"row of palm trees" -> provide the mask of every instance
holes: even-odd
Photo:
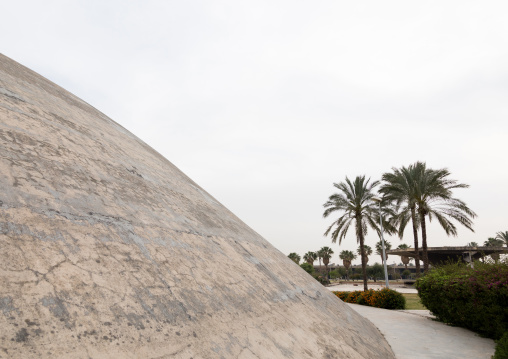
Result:
[[[324,246],[319,251],[315,252],[310,251],[304,254],[303,261],[313,266],[314,262],[319,259],[320,267],[322,259],[325,266],[326,273],[328,273],[328,267],[331,257],[334,253],[330,247]],[[352,251],[346,250],[342,250],[339,255],[339,257],[343,262],[344,267],[348,270],[351,266],[353,260],[357,259],[357,255]],[[292,252],[287,256],[297,264],[299,264],[302,258],[299,254]],[[364,247],[365,258],[365,262],[368,263],[369,257],[373,252],[372,248],[366,244]],[[376,254],[381,255],[381,261],[383,261],[382,252],[382,246],[381,241],[376,243]],[[410,258],[405,256],[401,256],[401,261],[407,268],[407,264],[409,264]],[[385,241],[385,249],[390,251],[391,247],[390,242]],[[401,244],[396,248],[401,249],[406,249],[409,247],[405,244]],[[357,254],[361,256],[361,247],[358,247]],[[385,259],[388,259],[388,254],[385,254]]]
[[[327,273],[328,271],[328,265],[332,256],[334,252],[330,247],[324,246],[319,250],[315,252],[310,251],[304,254],[303,258],[304,262],[308,263],[313,265],[314,261],[318,259],[321,266],[321,260],[325,266]],[[293,252],[287,256],[297,264],[300,264],[301,257],[297,253]]]
[[[504,231],[506,232],[497,232],[496,237],[489,237],[483,244],[483,246],[488,247],[501,247],[505,245],[508,247],[508,231]],[[500,257],[499,253],[494,253],[490,255],[493,260],[497,263]],[[469,247],[479,247],[479,244],[476,242],[471,242],[466,245]],[[484,260],[484,257],[482,257],[482,260]]]
[[[357,255],[352,251],[348,250],[344,250],[340,252],[339,257],[343,262],[344,267],[348,270],[351,265],[353,260],[357,259]],[[364,260],[367,265],[369,257],[373,252],[372,248],[368,245],[364,245]],[[378,241],[376,244],[376,254],[381,255],[381,262],[383,262],[382,247],[382,242]],[[406,256],[401,256],[401,262],[405,265],[406,269],[411,259]],[[385,249],[390,250],[392,246],[389,241],[385,241]],[[409,248],[407,244],[400,244],[396,249],[405,249]],[[362,249],[358,246],[356,253],[361,256]],[[388,257],[388,254],[385,253],[385,261]]]
[[[417,162],[406,167],[392,168],[392,172],[382,174],[382,182],[376,181],[372,182],[364,176],[357,176],[353,182],[348,177],[342,182],[333,184],[338,192],[331,195],[324,205],[325,210],[322,216],[326,218],[338,211],[341,215],[326,229],[325,236],[330,235],[334,244],[338,240],[340,244],[347,234],[350,227],[354,227],[357,240],[359,244],[364,286],[364,290],[367,290],[365,239],[369,227],[380,235],[381,231],[378,223],[382,225],[384,230],[391,234],[396,234],[402,239],[405,228],[411,223],[414,241],[416,272],[420,274],[419,241],[418,232],[421,231],[422,259],[425,273],[429,268],[427,249],[427,218],[430,222],[435,218],[447,235],[457,236],[457,229],[452,219],[472,231],[472,219],[477,216],[462,200],[453,197],[452,190],[460,188],[465,188],[469,186],[448,178],[451,173],[446,169],[435,170],[427,167],[424,162]],[[374,190],[379,186],[379,196]],[[380,212],[383,218],[380,222]]]
[[[496,236],[497,237],[489,237],[483,244],[483,246],[488,247],[498,247],[507,246],[508,248],[508,231],[504,232],[498,232]],[[476,242],[471,242],[466,245],[469,247],[479,247],[480,245]]]

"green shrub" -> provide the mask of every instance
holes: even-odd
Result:
[[[334,291],[333,293],[338,297],[345,302],[364,305],[386,309],[405,309],[405,299],[403,295],[393,290],[387,289],[386,288],[381,290],[356,291],[350,292],[342,292]]]
[[[326,275],[321,274],[317,272],[313,272],[312,275],[315,279],[323,285],[327,285],[331,283],[330,282],[326,276]]]
[[[405,299],[403,295],[396,291],[385,288],[378,291],[376,291],[375,297],[375,301],[373,306],[380,308],[389,309],[405,309]]]
[[[384,279],[384,269],[382,265],[376,262],[372,266],[367,268],[367,275],[372,278],[373,278],[375,282],[378,280]]]
[[[361,293],[357,300],[357,304],[372,306],[376,303],[376,291],[375,291],[371,289],[371,290],[360,292]]]
[[[361,291],[351,291],[353,292],[349,292],[349,294],[345,301],[349,303],[357,303],[359,298],[361,294]]]
[[[350,276],[352,277],[349,277],[353,280],[359,280],[363,279],[363,278],[362,274],[356,273]]]
[[[348,298],[349,292],[345,291],[341,292],[337,291],[333,291],[334,294],[343,301],[346,301],[347,296]]]
[[[300,267],[306,271],[308,273],[312,275],[313,272],[314,274],[314,266],[309,263],[305,262],[301,264],[300,263]]]
[[[417,280],[416,285],[422,304],[426,307],[439,319],[447,323],[467,328],[494,339],[499,339],[508,329],[508,275],[508,263],[485,263],[475,262],[474,269],[464,264],[450,264],[435,268],[425,275]]]
[[[405,278],[410,278],[412,273],[411,272],[411,271],[407,269],[402,272],[402,276]]]
[[[508,359],[508,332],[505,332],[503,336],[497,342],[495,354],[494,353],[493,359]]]

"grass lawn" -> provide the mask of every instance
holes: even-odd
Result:
[[[406,300],[406,310],[426,310],[427,308],[423,306],[417,293],[402,293]]]

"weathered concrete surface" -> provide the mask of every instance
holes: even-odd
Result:
[[[0,357],[23,358],[392,358],[394,353],[374,325],[341,302],[160,155],[133,135],[95,109],[61,88],[4,56],[0,57]]]

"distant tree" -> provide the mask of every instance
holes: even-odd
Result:
[[[369,267],[367,272],[368,272],[369,277],[373,278],[375,283],[378,279],[383,279],[384,277],[384,269],[382,265],[376,262],[373,266]]]
[[[373,252],[371,247],[367,245],[364,245],[365,263],[368,263],[369,258],[368,258]],[[358,247],[357,250],[357,254],[360,255],[361,255],[361,247]]]
[[[392,278],[398,281],[400,278],[401,280],[401,276],[399,272],[399,271],[394,268],[393,269],[392,274]]]
[[[406,269],[402,272],[402,276],[407,279],[410,278],[411,274],[411,271],[407,269]]]
[[[316,254],[319,261],[319,267],[321,267],[322,255],[323,254],[319,251],[317,251]]]
[[[289,254],[288,257],[289,258],[295,262],[296,264],[300,264],[299,263],[301,259],[300,255],[299,255],[296,253],[293,252]]]
[[[351,274],[351,279],[354,280],[360,280],[362,279],[362,275],[360,273],[356,273],[352,275]]]
[[[502,240],[495,238],[490,237],[487,241],[484,242],[484,246],[489,247],[502,247],[504,243]]]
[[[380,256],[383,262],[382,249],[382,244],[381,240],[377,242],[375,246],[376,248],[376,254],[380,255]],[[387,241],[385,240],[385,254],[386,258],[384,259],[388,259],[388,255],[386,252],[387,251],[391,249],[391,244]]]
[[[347,271],[345,267],[338,267],[337,266],[336,271],[338,271],[340,277],[346,277],[348,274],[348,269]]]
[[[306,271],[308,273],[312,275],[314,273],[314,269],[313,265],[307,262],[303,262],[305,263],[300,264],[300,267]]]
[[[410,257],[406,256],[401,256],[401,260],[404,265],[406,270],[407,270],[407,265],[408,265],[410,261]],[[409,248],[407,244],[401,244],[396,248],[398,249],[402,249],[404,250]]]
[[[470,242],[465,246],[470,247],[477,247],[480,245],[476,242]]]
[[[498,231],[495,238],[500,240],[503,241],[506,246],[508,246],[508,231],[502,232],[500,231],[499,233]]]
[[[377,221],[377,215],[378,211],[374,197],[374,189],[379,183],[377,180],[369,184],[370,180],[365,178],[365,176],[357,176],[353,183],[346,177],[345,182],[338,183],[334,183],[334,187],[336,187],[340,192],[332,194],[324,205],[325,210],[323,216],[326,218],[334,212],[344,212],[341,216],[333,222],[325,232],[325,236],[331,234],[333,244],[339,239],[339,245],[345,237],[352,223],[354,223],[356,237],[362,251],[361,257],[364,287],[364,290],[368,290],[364,246],[364,242],[368,226],[379,232]]]
[[[318,257],[316,252],[308,251],[310,252],[305,253],[303,257],[303,260],[308,263],[312,265],[317,258]]]
[[[339,258],[343,260],[343,264],[346,269],[346,273],[348,274],[349,273],[349,269],[353,260],[356,259],[357,256],[351,251],[347,250],[340,251]]]
[[[328,278],[328,266],[330,259],[334,252],[333,251],[330,247],[324,246],[326,247],[322,247],[319,252],[321,254],[323,261],[324,266],[325,264],[325,270]]]
[[[332,279],[336,279],[345,275],[345,269],[341,267],[339,267],[335,269],[330,271],[329,274],[330,278]]]

